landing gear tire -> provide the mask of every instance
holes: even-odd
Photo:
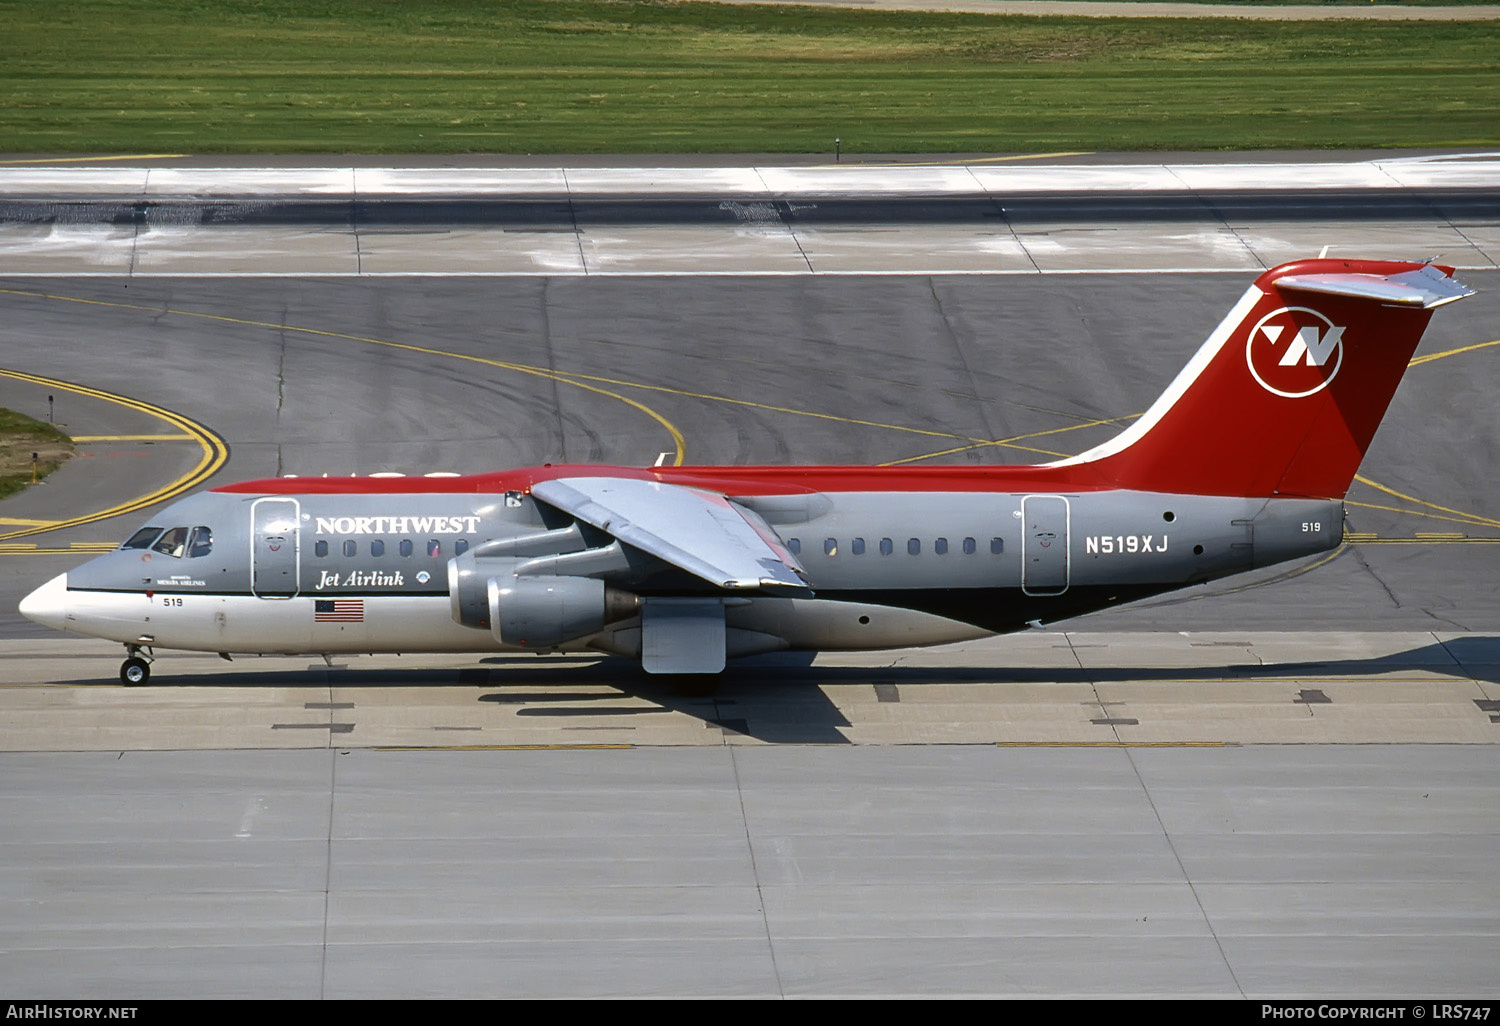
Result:
[[[141,686],[148,683],[150,676],[150,665],[146,660],[139,657],[132,657],[125,660],[122,664],[120,672],[120,679],[125,686]]]

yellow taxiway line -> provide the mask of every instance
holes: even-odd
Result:
[[[16,371],[0,369],[1,376],[110,402],[163,420],[179,431],[173,438],[188,437],[201,447],[201,456],[193,468],[173,481],[147,494],[107,509],[39,526],[28,526],[0,533],[0,541],[91,523],[139,510],[182,494],[200,485],[220,469],[229,458],[228,444],[212,430],[184,416],[146,402],[98,389]]]
[[[1136,741],[1019,741],[1007,742],[991,742],[994,747],[1015,748],[1199,748],[1242,747],[1238,742],[1206,741],[1166,741],[1158,742]]]
[[[663,415],[642,403],[604,388],[590,384],[581,376],[568,374],[545,368],[339,332],[194,311],[155,307],[13,289],[0,289],[0,293],[48,300],[180,316],[353,342],[479,364],[542,378],[581,389],[616,400],[643,413],[661,425],[671,436],[676,447],[674,465],[681,465],[685,458],[686,443],[681,431]]]
[[[502,744],[490,745],[374,746],[371,750],[381,752],[422,751],[554,751],[599,750],[630,750],[638,746],[627,743],[616,743],[584,744]]]

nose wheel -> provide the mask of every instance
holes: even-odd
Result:
[[[149,659],[144,657],[140,654],[142,650],[137,646],[126,646],[130,656],[122,663],[120,671],[120,679],[125,686],[141,686],[148,683],[151,672]]]

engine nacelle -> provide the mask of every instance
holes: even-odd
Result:
[[[593,578],[553,576],[508,577],[488,578],[486,591],[490,628],[497,640],[508,646],[536,649],[550,648],[597,633],[608,624],[637,614],[641,601],[635,594],[608,587],[603,581]]]
[[[574,528],[487,542],[449,560],[449,606],[455,620],[476,630],[495,630],[496,619],[490,606],[489,580],[587,580],[630,568],[630,560],[617,542],[593,550],[582,546],[582,535]],[[629,592],[606,588],[610,596],[606,622],[612,622],[639,611],[639,599]],[[582,603],[585,590],[592,602],[597,582],[576,587],[576,603]],[[529,593],[528,585],[521,589]]]
[[[515,558],[478,560],[470,552],[449,561],[447,568],[451,616],[463,626],[485,630],[490,629],[491,621],[488,600],[487,583],[490,578],[508,576],[521,561]]]

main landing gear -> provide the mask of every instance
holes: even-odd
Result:
[[[149,650],[133,644],[126,644],[128,658],[121,664],[120,679],[125,686],[140,686],[148,683],[150,676],[150,663],[154,659]]]

